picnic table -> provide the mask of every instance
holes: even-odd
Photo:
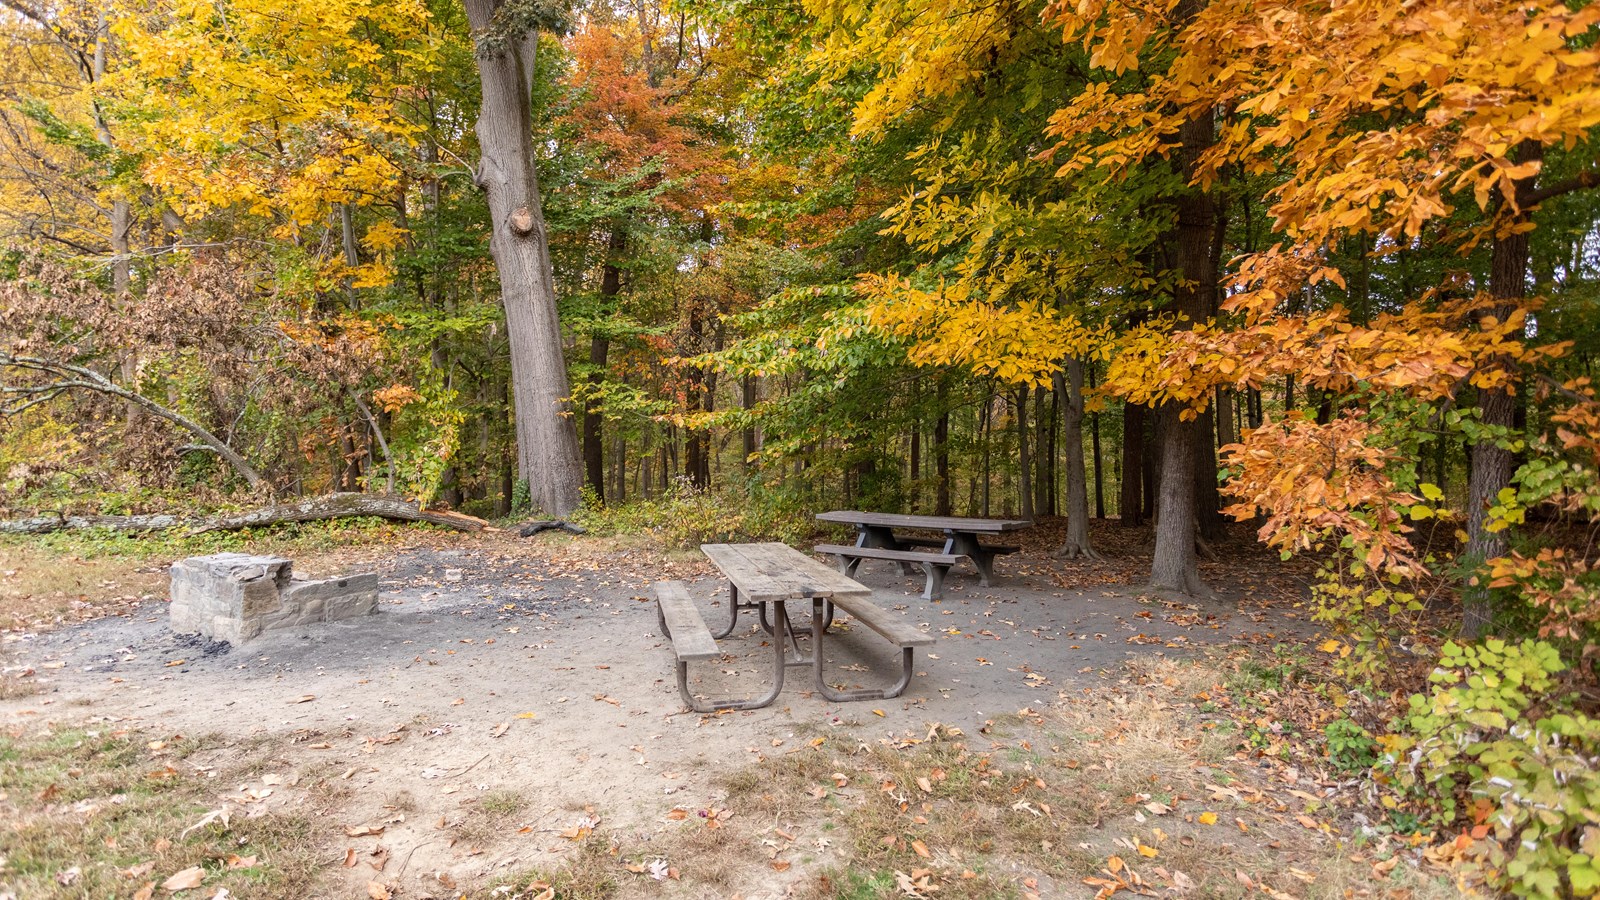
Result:
[[[913,647],[931,644],[934,640],[871,602],[872,590],[809,556],[781,543],[705,544],[700,549],[729,580],[729,618],[726,627],[713,636],[680,581],[668,581],[655,584],[661,628],[672,641],[677,661],[677,679],[681,695],[691,708],[705,713],[721,709],[756,709],[772,704],[783,689],[786,670],[792,666],[813,666],[818,692],[831,701],[892,698],[899,695],[910,682]],[[703,703],[693,696],[687,685],[687,663],[721,656],[715,642],[734,633],[741,610],[754,610],[772,635],[773,683],[768,693],[756,699],[717,699]],[[836,691],[827,683],[823,669],[823,643],[836,606],[902,649],[902,669],[898,681],[889,688]],[[786,606],[790,601],[811,602],[811,653],[802,655]]]
[[[838,556],[842,574],[853,575],[862,558],[894,561],[903,575],[908,563],[920,564],[928,574],[923,598],[933,600],[941,597],[944,575],[962,558],[969,559],[977,570],[981,586],[989,587],[993,576],[993,561],[996,556],[1018,551],[1019,547],[984,544],[979,538],[1031,527],[1032,522],[1028,520],[916,515],[844,510],[819,513],[816,518],[821,521],[855,526],[858,537],[854,546],[824,544],[814,548],[819,552]],[[939,531],[945,536],[941,539],[923,538],[896,534],[896,529]],[[937,551],[915,549],[937,547]]]

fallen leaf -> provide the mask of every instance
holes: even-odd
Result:
[[[495,738],[501,737],[510,729],[510,722],[503,722],[495,725],[491,732],[491,736]]]
[[[346,835],[350,837],[371,836],[382,835],[386,827],[382,825],[364,825],[362,826],[346,826],[345,831]]]
[[[931,858],[931,853],[924,842],[920,840],[912,840],[911,845],[912,849],[919,857],[926,858]]]
[[[369,881],[367,885],[367,892],[370,900],[391,900],[392,894],[386,886],[379,882],[373,881]]]
[[[1214,825],[1218,820],[1217,814],[1213,812],[1205,812],[1198,815],[1198,820],[1201,824],[1210,825]]]
[[[133,900],[152,900],[156,886],[156,881],[147,881],[133,896]]]
[[[774,871],[783,872],[789,869],[792,864],[787,861],[774,861],[770,863]]]
[[[165,663],[164,667],[174,667],[184,665],[187,661],[184,659],[177,659]]]
[[[316,699],[316,695],[312,694],[306,694],[291,702],[294,704],[298,704],[313,701]]]
[[[162,889],[170,893],[199,887],[204,879],[204,870],[198,866],[193,866],[175,873],[162,883]]]

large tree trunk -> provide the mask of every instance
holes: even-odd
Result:
[[[547,234],[534,162],[531,91],[538,32],[506,35],[491,33],[509,26],[494,19],[505,0],[464,0],[469,22],[478,40],[477,66],[482,90],[482,103],[476,129],[482,154],[476,180],[486,194],[492,223],[491,248],[499,276],[510,344],[519,472],[526,479],[533,504],[549,516],[564,517],[579,505],[582,472],[575,424],[567,414],[566,403],[570,390],[563,352]]]
[[[1063,544],[1054,555],[1065,558],[1100,558],[1091,546],[1088,531],[1089,512],[1085,457],[1083,450],[1084,384],[1084,367],[1081,358],[1072,358],[1067,361],[1065,379],[1060,371],[1054,375],[1056,395],[1064,398],[1064,440],[1066,453],[1067,497],[1067,534]]]
[[[1505,554],[1508,545],[1505,531],[1488,531],[1487,512],[1501,490],[1510,485],[1513,468],[1512,452],[1499,445],[1492,436],[1472,446],[1470,451],[1467,543],[1463,557],[1469,568]],[[1493,242],[1489,289],[1496,303],[1484,314],[1504,323],[1526,295],[1529,248],[1528,230],[1506,227]],[[1486,579],[1478,578],[1461,586],[1463,608],[1462,637],[1475,638],[1492,624],[1493,610]],[[1515,424],[1517,399],[1513,391],[1479,389],[1479,420],[1485,426],[1511,429]],[[1537,175],[1515,182],[1517,223],[1527,219],[1527,201]],[[1517,152],[1518,161],[1528,161],[1542,157],[1541,145],[1528,141]]]
[[[1155,545],[1150,586],[1152,590],[1185,594],[1203,593],[1196,553],[1196,466],[1202,443],[1210,445],[1209,428],[1200,421],[1183,419],[1184,404],[1167,402],[1158,411],[1162,444]],[[1212,249],[1216,218],[1212,198],[1202,189],[1188,185],[1177,198],[1176,265],[1182,278],[1174,289],[1170,309],[1188,320],[1177,323],[1176,328],[1189,328],[1207,317],[1218,279]],[[1204,109],[1179,127],[1180,170],[1186,179],[1192,175],[1198,155],[1213,143],[1215,126],[1212,111]],[[1182,0],[1179,13],[1186,18],[1199,9],[1199,0]]]

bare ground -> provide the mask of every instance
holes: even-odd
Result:
[[[1310,634],[1301,612],[1282,600],[1296,576],[1277,570],[1258,576],[1239,559],[1206,566],[1219,595],[1200,604],[1167,603],[1115,582],[1135,574],[1138,562],[1060,563],[1034,545],[1000,563],[1001,579],[990,589],[955,573],[942,603],[919,600],[921,581],[868,562],[859,576],[884,602],[935,636],[903,698],[877,703],[828,704],[810,689],[809,671],[791,670],[784,694],[767,710],[704,716],[684,711],[647,589],[652,580],[684,578],[709,621],[721,621],[725,588],[701,557],[612,541],[497,535],[324,555],[296,565],[315,576],[368,567],[384,577],[378,616],[270,635],[238,649],[169,632],[162,600],[124,598],[114,615],[48,630],[15,630],[0,636],[0,668],[29,691],[0,701],[0,727],[22,735],[85,722],[193,746],[177,764],[199,777],[226,771],[214,802],[242,817],[278,810],[312,818],[327,859],[319,896],[540,896],[539,872],[590,872],[560,888],[563,896],[926,896],[1093,896],[1106,890],[1334,896],[1373,888],[1367,862],[1349,863],[1337,831],[1303,827],[1287,804],[1202,788],[1254,778],[1256,764],[1160,695],[1189,697],[1216,672],[1186,661],[1240,646],[1299,646]],[[915,789],[877,818],[831,821],[840,802],[903,794],[916,777],[883,791],[895,754],[937,751],[942,771],[1016,758],[1041,769],[1032,808],[1001,807],[1044,830],[1035,847],[961,851],[965,828],[932,805],[945,788]],[[693,673],[693,689],[708,695],[761,692],[770,674],[761,634],[748,626],[721,644],[730,655]],[[830,643],[829,679],[863,686],[894,667],[893,651],[863,628]],[[1312,797],[1329,791],[1325,778],[1272,771],[1258,777]],[[1223,803],[1249,812],[1221,818],[1229,838],[1197,817]],[[989,809],[997,798],[948,793],[950,809]],[[896,816],[930,832],[920,851],[907,832],[893,842]],[[1336,894],[1308,890],[1321,878],[1342,886]],[[1055,791],[1087,802],[1045,804]]]

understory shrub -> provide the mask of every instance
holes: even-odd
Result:
[[[803,511],[748,492],[715,492],[702,490],[681,479],[672,484],[664,496],[632,500],[622,504],[600,505],[589,494],[574,519],[597,535],[650,534],[669,547],[687,549],[706,543],[772,540],[795,544],[804,541],[815,529],[813,520]]]
[[[1445,643],[1428,692],[1411,696],[1408,711],[1394,723],[1394,732],[1381,739],[1384,752],[1378,764],[1380,773],[1433,812],[1434,824],[1449,829],[1464,821],[1473,829],[1472,858],[1489,884],[1518,896],[1539,898],[1588,897],[1600,892],[1600,723],[1577,710],[1574,695],[1562,689],[1558,676],[1567,669],[1556,646],[1532,638],[1516,644],[1492,638],[1476,644]]]

